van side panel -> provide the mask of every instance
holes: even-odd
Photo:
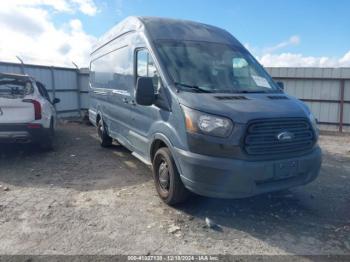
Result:
[[[130,127],[130,109],[131,105],[126,102],[130,99],[133,88],[133,53],[128,33],[122,37],[118,38],[104,46],[94,53],[91,64],[91,79],[92,93],[91,111],[95,110],[97,115],[101,117],[106,124],[109,135],[128,147],[128,141],[127,137]]]
[[[162,78],[161,77],[161,70],[153,49],[147,42],[146,36],[142,34],[135,34],[129,37],[133,44],[134,54],[134,76],[135,74],[133,89],[135,89],[138,75],[138,69],[137,60],[138,52],[146,52],[149,56],[148,61],[152,60],[152,66],[145,71],[152,71],[151,77],[157,76],[160,82],[155,87],[158,99],[154,106],[144,106],[133,103],[130,116],[132,120],[130,123],[130,129],[128,135],[128,139],[132,146],[134,151],[149,161],[151,161],[150,156],[150,148],[154,139],[154,134],[161,134],[166,137],[167,137],[171,144],[181,148],[185,146],[181,139],[180,140],[181,128],[183,128],[182,113],[178,110],[181,110],[177,101],[174,96],[171,95]],[[131,100],[135,102],[135,92],[131,91]],[[158,104],[167,105],[163,108]],[[182,135],[186,135],[184,129]]]
[[[181,109],[175,96],[171,95],[168,89],[168,84],[158,61],[156,51],[152,49],[153,38],[148,34],[141,21],[135,18],[130,18],[128,23],[126,22],[119,25],[114,28],[103,37],[98,46],[92,54],[91,61],[90,79],[91,89],[90,95],[91,99],[89,112],[90,121],[96,124],[97,117],[101,117],[106,124],[109,135],[128,148],[148,160],[150,159],[150,150],[155,134],[165,137],[169,140],[171,144],[179,148],[184,148],[185,141],[181,140],[180,136],[185,134],[185,130],[181,131],[176,129],[184,128],[182,119],[178,119],[182,114]],[[163,81],[162,102],[169,105],[169,109],[165,110],[157,106],[146,107],[136,104],[134,95],[137,78],[135,74],[135,61],[136,51],[140,48],[146,48],[152,57]],[[127,49],[128,51],[128,59],[118,57],[117,52],[122,52]],[[99,80],[109,78],[110,81],[101,81]],[[173,109],[174,105],[177,111],[174,115]],[[128,61],[128,63],[123,63],[123,61]]]

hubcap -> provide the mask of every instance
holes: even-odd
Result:
[[[159,168],[158,174],[159,178],[159,184],[162,189],[166,191],[170,190],[169,189],[170,179],[169,175],[169,171],[168,164],[163,160],[160,165]]]

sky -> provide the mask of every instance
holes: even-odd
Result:
[[[16,56],[22,58],[25,63],[73,67],[72,61],[80,67],[87,67],[89,63],[89,55],[92,48],[97,39],[110,28],[128,16],[134,15],[141,16],[155,16],[176,18],[197,21],[217,26],[226,29],[251,51],[254,56],[265,66],[283,66],[350,67],[350,1],[346,0],[329,1],[323,0],[0,0],[0,61],[18,62]]]

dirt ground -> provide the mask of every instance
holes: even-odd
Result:
[[[132,156],[127,150],[120,146],[115,146],[109,149],[103,149],[97,144],[94,127],[73,123],[60,125],[57,135],[57,145],[55,151],[46,153],[38,151],[29,146],[0,146],[0,254],[110,254],[261,254],[350,254],[350,136],[322,136],[319,141],[325,154],[320,177],[309,185],[279,193],[269,194],[241,200],[222,200],[193,196],[187,203],[175,208],[167,206],[160,201],[155,191],[150,169]],[[220,225],[219,231],[207,227],[205,221],[206,217]]]

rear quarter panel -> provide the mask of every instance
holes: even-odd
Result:
[[[37,100],[41,103],[42,107],[42,119],[40,120],[36,120],[39,122],[43,125],[44,128],[50,128],[51,120],[51,118],[54,122],[55,125],[56,123],[56,112],[52,104],[44,98],[40,97],[37,97]]]

